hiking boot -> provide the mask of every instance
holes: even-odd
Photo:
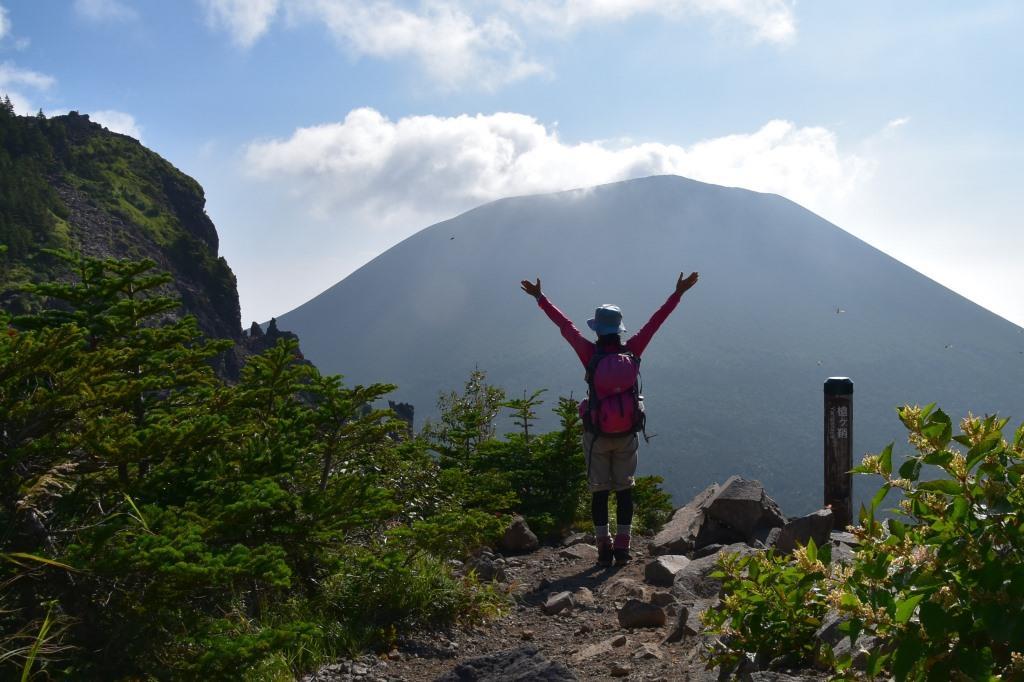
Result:
[[[630,535],[625,533],[620,533],[615,536],[613,553],[615,566],[623,566],[629,563],[630,557],[629,547],[630,545]]]
[[[598,552],[596,564],[600,567],[609,567],[612,565],[613,557],[613,550],[610,538],[603,542],[599,540],[597,543],[597,548]]]

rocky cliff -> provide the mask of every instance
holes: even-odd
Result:
[[[0,268],[0,304],[17,311],[33,304],[16,293],[19,284],[60,274],[60,265],[44,249],[65,249],[100,258],[150,258],[174,277],[169,292],[182,300],[181,314],[195,314],[203,331],[211,337],[241,340],[240,312],[235,278],[225,259],[219,256],[217,231],[205,210],[205,195],[199,184],[133,138],[110,132],[77,112],[52,118],[16,116],[6,109],[0,115],[0,239],[9,249]]]

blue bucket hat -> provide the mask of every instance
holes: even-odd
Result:
[[[593,318],[587,321],[588,326],[600,336],[611,334],[621,334],[627,330],[622,323],[622,314],[620,308],[615,305],[605,304],[598,307]]]

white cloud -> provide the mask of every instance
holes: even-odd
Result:
[[[10,62],[5,62],[0,65],[0,88],[5,88],[12,85],[22,85],[39,90],[47,90],[56,83],[56,79],[49,75],[27,69],[23,69]]]
[[[208,24],[227,31],[238,46],[249,48],[261,38],[280,17],[293,24],[310,23],[323,25],[344,49],[356,57],[383,59],[411,59],[434,81],[446,88],[473,86],[489,89],[549,71],[545,66],[529,55],[528,42],[551,33],[568,34],[588,24],[624,21],[636,15],[651,14],[671,20],[701,18],[712,21],[737,23],[752,31],[753,39],[777,43],[789,43],[797,32],[792,0],[490,0],[483,2],[468,0],[421,0],[402,2],[395,0],[200,0],[206,9]]]
[[[246,160],[252,177],[272,180],[308,206],[313,215],[323,217],[341,211],[370,216],[385,227],[399,221],[412,221],[408,227],[420,227],[475,205],[504,196],[559,190],[657,174],[676,174],[708,182],[782,194],[806,206],[818,210],[844,200],[872,170],[870,162],[855,155],[841,154],[834,133],[819,127],[799,127],[790,121],[769,121],[757,131],[711,139],[686,146],[650,142],[637,144],[594,141],[565,145],[555,132],[528,115],[513,113],[454,117],[414,116],[392,121],[370,108],[351,111],[342,122],[297,129],[288,139],[255,142],[248,146]]]
[[[74,0],[74,10],[80,16],[91,21],[99,22],[114,21],[126,21],[136,19],[138,15],[135,9],[127,5],[120,0]]]
[[[268,30],[278,11],[281,4],[279,0],[200,0],[205,7],[207,22],[213,27],[227,30],[236,45],[246,48],[251,46]]]
[[[127,135],[136,139],[142,142],[142,129],[132,115],[124,112],[113,110],[101,110],[88,113],[91,120],[102,125],[111,131]]]
[[[0,6],[0,41],[10,33],[11,27],[11,23],[8,15],[8,11],[2,6]]]
[[[905,125],[910,122],[910,117],[902,117],[891,120],[887,124],[884,130],[890,131],[895,130]]]
[[[21,90],[22,86],[38,91],[47,91],[56,83],[56,79],[46,74],[27,69],[23,69],[10,62],[0,63],[0,93],[10,97],[16,112],[21,115],[28,115],[36,112],[32,99]]]
[[[368,2],[357,0],[298,0],[291,3],[288,15],[295,20],[311,20],[322,22],[339,42],[354,54],[384,59],[413,58],[436,81],[449,88],[472,82],[487,89],[543,72],[544,67],[524,57],[522,40],[516,30],[504,19],[494,15],[477,20],[455,2],[433,2],[422,5],[419,12],[402,8],[387,0]]]
[[[796,24],[792,3],[785,0],[503,0],[507,10],[531,21],[539,21],[557,29],[572,30],[585,23],[623,21],[636,15],[653,14],[678,21],[693,16],[732,19],[753,29],[755,39],[778,43],[790,42],[796,36]]]

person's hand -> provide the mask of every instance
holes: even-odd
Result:
[[[538,299],[542,295],[541,288],[541,282],[539,278],[537,278],[535,283],[531,283],[530,281],[526,280],[521,281],[521,287],[524,292]]]
[[[676,284],[676,293],[680,295],[684,293],[694,286],[697,283],[699,276],[697,272],[692,272],[690,275],[684,278],[684,274],[680,273],[679,277]]]

